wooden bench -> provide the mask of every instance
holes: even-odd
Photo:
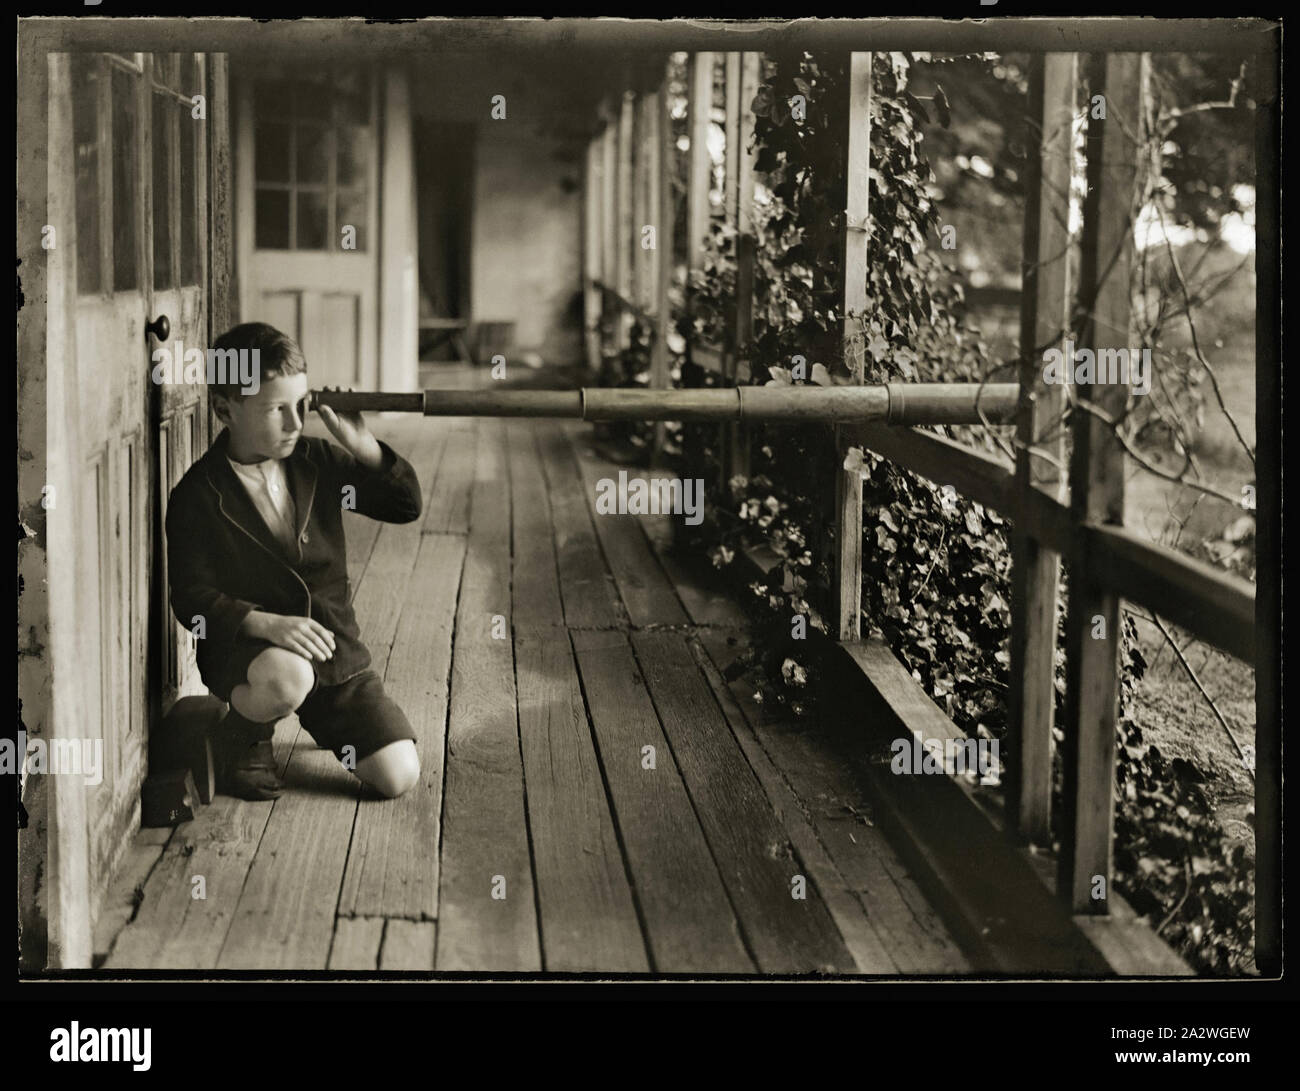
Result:
[[[465,336],[470,322],[466,319],[438,317],[436,318],[421,318],[418,323],[418,329],[421,334],[427,331],[437,334],[431,347],[435,347],[444,340],[450,341],[458,359],[467,360],[473,363],[477,362],[469,346]]]

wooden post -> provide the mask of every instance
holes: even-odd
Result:
[[[733,227],[738,227],[740,152],[742,124],[741,119],[745,107],[740,98],[741,84],[742,54],[738,52],[728,52],[725,56],[725,103],[724,190],[725,213],[728,224]]]
[[[846,213],[844,273],[844,339],[847,347],[854,325],[853,315],[865,312],[868,241],[866,229],[869,211],[870,115],[872,53],[853,52],[850,59],[846,180]],[[849,449],[840,429],[836,428],[837,473],[835,541],[837,558],[836,575],[837,632],[840,640],[857,640],[861,637],[862,521],[862,486],[859,471],[842,468]],[[857,383],[863,382],[862,369],[849,359]]]
[[[1077,58],[1073,53],[1034,54],[1031,59],[1026,144],[1029,150],[1023,242],[1019,380],[1021,396],[1017,425],[1016,489],[1040,489],[1054,499],[1062,499],[1064,444],[1064,386],[1043,384],[1043,351],[1062,346],[1069,323],[1069,201]],[[1051,764],[1055,698],[1055,663],[1060,555],[1041,547],[1017,520],[1012,538],[1012,624],[1007,777],[1005,787],[1009,832],[1033,844],[1050,845]]]
[[[669,76],[669,62],[666,58],[660,66],[660,86],[654,97],[652,108],[656,118],[655,147],[656,155],[652,162],[654,177],[652,213],[657,218],[656,249],[654,253],[656,326],[651,359],[650,386],[654,389],[667,389],[670,384],[668,337],[671,327],[670,289],[674,262],[675,221],[673,195],[675,148],[673,141]],[[658,464],[663,446],[665,431],[663,422],[656,422],[654,427],[651,458],[652,464]]]
[[[686,302],[685,329],[688,357],[694,350],[692,317],[695,309],[691,282],[693,274],[700,269],[704,243],[709,234],[711,211],[709,195],[712,175],[712,163],[708,148],[712,99],[714,52],[703,51],[691,54],[688,70],[688,114],[689,154],[687,178],[686,221],[686,282],[684,295]],[[683,444],[688,459],[703,457],[703,451],[695,448],[696,436],[692,429],[683,433]]]
[[[606,341],[615,334],[608,302],[608,293],[615,286],[617,263],[616,186],[617,150],[616,115],[608,99],[602,105],[602,112],[605,122],[601,143],[602,179],[601,231],[602,237],[601,268],[601,366],[603,370],[605,353],[613,346]]]
[[[632,96],[626,91],[620,95],[617,125],[616,250],[616,273],[615,290],[624,302],[633,297],[633,199],[632,192],[633,174],[632,151],[634,139],[634,113]],[[618,313],[618,332],[617,345],[620,350],[626,349],[630,341],[629,334],[630,316],[620,302]]]
[[[647,309],[646,292],[647,288],[646,253],[642,248],[641,231],[647,222],[646,163],[647,154],[646,145],[647,122],[645,115],[645,97],[638,86],[631,95],[631,141],[630,158],[631,164],[629,234],[630,257],[628,270],[630,288],[627,299],[643,312]]]
[[[641,196],[641,213],[636,225],[637,252],[640,257],[638,306],[649,315],[657,311],[657,288],[658,220],[661,147],[658,135],[659,127],[658,88],[644,89],[639,95],[638,179]],[[645,230],[647,226],[654,227],[656,249],[646,249]]]
[[[711,182],[712,166],[707,143],[712,100],[712,80],[714,57],[713,52],[700,52],[692,55],[690,62],[689,79],[690,96],[688,109],[690,140],[690,156],[688,177],[687,234],[688,267],[690,271],[698,270],[702,244],[709,234],[710,211],[709,194]]]
[[[591,375],[597,374],[600,366],[600,291],[597,285],[600,273],[601,247],[601,214],[602,180],[600,145],[601,138],[597,134],[588,143],[585,168],[583,217],[584,233],[583,266],[584,341],[586,366]]]
[[[754,291],[756,251],[754,213],[755,151],[750,148],[754,130],[754,117],[751,107],[757,92],[760,73],[760,53],[748,52],[741,55],[739,87],[739,108],[737,183],[737,262],[735,351],[748,353],[753,337]],[[742,423],[736,433],[732,448],[733,459],[730,472],[748,477],[750,473],[751,428]],[[749,383],[753,362],[746,358],[737,360],[734,373],[737,383]]]
[[[740,90],[741,74],[741,53],[728,51],[725,55],[724,73],[725,119],[723,202],[725,225],[734,231],[738,228],[739,179],[741,116]],[[737,241],[737,273],[736,296],[727,307],[722,356],[722,374],[726,385],[736,385],[736,368],[738,341],[739,267],[739,250]],[[735,423],[725,423],[719,429],[719,484],[721,495],[727,495],[728,483],[735,471],[736,451],[739,440],[739,426]]]
[[[1072,567],[1067,628],[1067,684],[1059,891],[1075,913],[1106,914],[1112,874],[1113,785],[1118,704],[1119,596],[1089,582],[1080,566]],[[1089,116],[1087,144],[1088,193],[1084,205],[1079,294],[1083,327],[1077,347],[1092,350],[1130,347],[1129,277],[1134,245],[1134,199],[1140,134],[1144,60],[1143,54],[1113,53],[1094,57],[1091,93],[1104,99],[1105,120]],[[1124,513],[1124,455],[1111,427],[1086,409],[1088,404],[1113,417],[1124,411],[1129,386],[1124,382],[1111,385],[1076,385],[1073,415],[1073,446],[1070,468],[1071,506],[1074,521],[1122,525]]]
[[[737,53],[735,65],[728,54],[727,82],[728,110],[727,148],[735,148],[735,157],[728,153],[728,210],[736,227],[736,313],[728,340],[728,372],[737,385],[750,381],[751,360],[740,358],[754,338],[754,154],[749,145],[754,133],[754,115],[749,108],[758,92],[759,53]],[[723,449],[727,455],[723,467],[724,481],[736,476],[749,477],[751,428],[742,423],[728,427]]]
[[[1281,360],[1280,230],[1279,207],[1280,171],[1279,28],[1274,28],[1256,59],[1256,263],[1257,289],[1256,306],[1257,464],[1265,469],[1256,479],[1257,557],[1256,619],[1256,852],[1255,961],[1260,974],[1273,977],[1281,974],[1281,771],[1280,648],[1281,560],[1280,543],[1281,487]]]
[[[738,204],[738,229],[743,234],[754,232],[753,194],[756,153],[750,146],[754,130],[754,119],[752,104],[757,92],[761,74],[760,70],[761,54],[754,52],[742,53],[740,86],[741,128],[739,145]]]

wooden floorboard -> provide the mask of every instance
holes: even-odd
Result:
[[[136,915],[150,875],[162,857],[167,843],[173,832],[172,828],[143,828],[124,854],[113,875],[113,880],[105,894],[95,921],[93,936],[93,948],[95,965],[102,963],[113,946],[117,937]]]
[[[589,508],[584,497],[584,486],[567,440],[558,421],[541,421],[536,426],[536,435],[550,503],[565,622],[571,628],[611,628],[627,625],[627,618],[598,541]]]
[[[470,529],[456,621],[448,729],[436,965],[439,970],[541,970],[541,959],[517,725],[513,656],[510,638],[509,490],[501,427],[497,422],[483,422],[473,490]],[[494,638],[495,617],[501,618],[503,640]]]
[[[851,777],[841,769],[816,731],[791,721],[752,699],[753,686],[740,677],[728,686],[721,676],[741,651],[719,633],[705,633],[699,638],[711,661],[705,663],[705,673],[751,765],[759,775],[770,798],[778,799],[802,858],[811,869],[842,934],[864,973],[961,973],[971,968],[879,828],[871,823],[870,803]],[[887,953],[888,963],[881,965],[879,952]]]
[[[273,806],[271,802],[246,802],[219,795],[190,822],[178,826],[145,885],[136,918],[122,929],[104,965],[111,969],[174,969],[209,970],[215,967]],[[202,876],[202,889],[193,881]]]
[[[379,533],[381,523],[353,512],[344,512],[343,524],[347,553],[347,572],[353,595],[361,579]]]
[[[286,791],[274,804],[216,965],[223,969],[325,969],[334,931],[335,911],[359,794],[360,783],[342,766],[331,752],[295,747],[285,777]]]
[[[399,919],[389,919],[385,928],[379,960],[379,969],[387,971],[432,971],[435,965],[436,925],[430,921],[411,921]]]
[[[865,974],[897,974],[898,966],[889,949],[877,933],[864,906],[836,868],[794,792],[753,735],[725,681],[711,661],[701,662],[702,670],[736,739],[795,848],[805,874],[815,883],[859,971]]]
[[[638,628],[659,625],[685,625],[689,620],[671,582],[665,574],[638,524],[638,515],[598,513],[595,506],[597,485],[602,478],[617,480],[618,467],[599,460],[585,448],[584,437],[571,428],[567,432],[580,472],[584,497],[589,506],[605,556],[632,625]],[[646,473],[632,468],[629,473]]]
[[[286,791],[274,805],[218,961],[219,968],[325,969],[334,930],[334,918],[348,858],[361,785],[331,752],[306,746],[307,732],[301,732],[285,773]],[[420,542],[420,523],[383,524],[353,599],[358,626],[372,657],[371,669],[384,675]]]
[[[550,507],[540,463],[533,421],[511,421],[507,427],[509,472],[511,489],[513,573],[512,578],[513,623],[516,627],[563,626],[564,619]]]
[[[655,970],[665,973],[753,973],[756,967],[745,948],[727,893],[624,633],[607,631],[575,631],[572,636],[615,817],[631,874]]]
[[[801,875],[795,852],[758,781],[727,726],[708,685],[694,661],[683,634],[668,632],[633,633],[633,645],[654,704],[669,738],[697,814],[713,852],[746,937],[761,969],[771,973],[852,972],[856,967],[816,887],[806,881],[800,893],[797,877]]]
[[[640,516],[637,520],[653,551],[669,578],[692,623],[698,626],[711,626],[738,629],[748,625],[744,611],[713,572],[707,571],[708,561],[700,556],[689,560],[678,555],[673,548],[674,525],[682,516],[661,514]]]
[[[425,919],[437,916],[442,787],[453,628],[465,546],[464,537],[448,535],[422,535],[419,540],[418,555],[409,580],[387,668],[385,690],[404,711],[416,735],[421,771],[419,783],[399,799],[366,798],[358,810],[339,903],[339,914]]]
[[[565,629],[517,629],[515,643],[519,724],[541,920],[545,969],[556,971],[646,972],[649,964],[588,723],[586,711]]]
[[[592,451],[582,427],[552,421],[374,418],[373,431],[416,467],[425,509],[421,520],[401,526],[345,517],[354,608],[375,669],[414,727],[422,766],[420,784],[399,800],[379,800],[288,716],[276,727],[275,754],[289,788],[273,805],[220,798],[174,831],[142,831],[101,914],[96,943],[108,968],[442,971],[953,974],[970,966],[870,817],[861,786],[828,744],[752,701],[746,681],[724,676],[746,640],[743,611],[696,562],[671,551],[674,516],[596,515],[594,482],[619,470]]]
[[[497,427],[495,422],[455,419],[436,423],[435,427],[446,429],[445,446],[422,522],[422,530],[427,533],[468,533],[471,495],[475,474],[475,465],[480,429]]]
[[[379,964],[379,956],[385,921],[379,917],[339,917],[336,922],[335,932],[326,968],[332,971],[375,971]]]
[[[383,524],[381,528],[367,567],[353,600],[353,605],[362,640],[371,652],[370,668],[383,677],[396,634],[398,621],[407,598],[409,581],[420,549],[421,530],[418,521],[406,524]]]

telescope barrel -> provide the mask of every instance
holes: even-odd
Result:
[[[901,425],[981,423],[981,415],[992,424],[1015,419],[1019,389],[1016,383],[892,383],[857,386],[754,386],[700,389],[586,388],[579,390],[430,390],[407,393],[383,392],[311,391],[310,408],[328,405],[339,411],[382,411],[417,412],[429,416],[555,417],[594,421],[639,420],[818,422],[822,423],[876,421]]]

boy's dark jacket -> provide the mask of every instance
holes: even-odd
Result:
[[[197,661],[204,683],[219,692],[241,623],[251,610],[311,617],[334,634],[336,646],[332,659],[312,664],[322,685],[337,685],[370,666],[370,653],[362,641],[350,601],[343,526],[344,487],[355,488],[355,512],[387,522],[406,523],[419,518],[423,502],[414,468],[381,441],[383,461],[378,471],[367,470],[346,450],[324,439],[301,437],[284,465],[296,512],[296,548],[290,557],[277,542],[227,460],[230,433],[225,428],[171,492],[166,515],[168,570],[172,609],[183,627],[193,631],[195,615],[205,618],[205,637],[197,641]]]

